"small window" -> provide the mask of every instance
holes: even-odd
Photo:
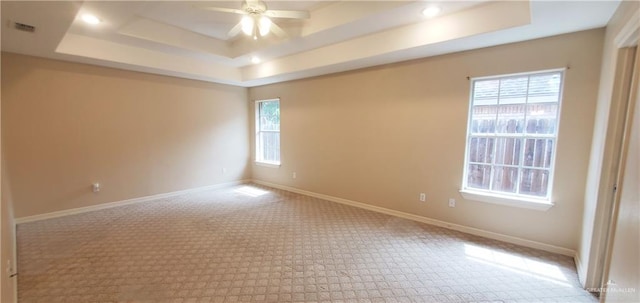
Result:
[[[514,200],[539,201],[545,203],[550,203],[559,120],[559,115],[562,93],[563,71],[540,72],[505,76],[472,79],[471,96],[467,136],[463,184],[463,196],[465,191],[477,194],[510,198]]]
[[[280,114],[279,99],[274,99],[272,100],[266,100],[256,101],[256,162],[265,164],[278,165],[280,164]]]

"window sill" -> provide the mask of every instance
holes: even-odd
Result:
[[[551,208],[555,204],[553,202],[544,200],[536,199],[532,199],[521,197],[514,197],[483,192],[470,190],[460,190],[461,195],[467,200],[470,200],[495,204],[503,205],[521,208],[537,210],[542,211],[546,211]]]
[[[255,161],[255,164],[259,166],[261,166],[273,168],[278,168],[280,167],[280,163],[278,162],[263,162]]]

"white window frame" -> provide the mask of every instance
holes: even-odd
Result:
[[[280,133],[280,129],[276,131],[274,130],[260,130],[260,119],[261,115],[260,110],[260,103],[267,102],[278,102],[278,107],[280,110],[280,99],[278,98],[270,99],[256,100],[254,105],[255,109],[255,162],[257,165],[269,167],[280,167],[282,161],[268,161],[260,158],[262,154],[264,146],[261,141],[260,132],[267,132]],[[278,148],[278,153],[280,153],[280,148]],[[280,158],[281,154],[277,157]]]
[[[461,194],[465,199],[470,200],[537,210],[541,210],[546,211],[554,205],[552,192],[555,172],[555,164],[561,113],[563,95],[565,80],[565,69],[553,69],[547,70],[494,76],[471,78],[470,85],[470,96],[465,148],[464,167]],[[473,188],[467,186],[468,178],[469,157],[474,99],[474,90],[476,81],[496,79],[505,79],[526,76],[532,76],[559,72],[561,81],[559,90],[557,116],[556,120],[555,133],[552,137],[555,140],[552,148],[549,170],[549,178],[547,188],[547,195],[544,197],[538,197],[514,193],[513,194],[496,191]],[[522,160],[517,164],[518,174],[518,187],[520,182],[520,173],[522,169],[527,168]],[[529,137],[538,138],[538,135],[528,136],[523,132],[522,136],[516,136],[525,139]],[[510,135],[503,136],[497,135],[493,138],[497,138],[514,137]],[[521,152],[524,152],[525,144],[523,143],[521,147]],[[525,122],[526,120],[526,111],[525,113]],[[491,163],[492,166],[496,164]]]

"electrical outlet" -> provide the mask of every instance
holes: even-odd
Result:
[[[295,179],[297,178],[297,173],[295,172],[292,173],[292,178]]]
[[[98,193],[100,190],[100,184],[96,182],[97,183],[93,183],[92,186],[92,190],[94,193]]]
[[[455,199],[451,198],[450,198],[448,202],[449,207],[455,207],[456,203]]]
[[[419,199],[421,202],[425,202],[426,200],[426,194],[424,193],[420,193],[419,195]]]
[[[222,174],[226,174],[227,173],[227,169],[226,168],[222,168]]]

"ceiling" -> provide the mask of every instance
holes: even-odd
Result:
[[[239,22],[241,15],[203,10],[201,6],[240,8],[243,1],[47,1],[39,2],[2,0],[1,4],[2,32],[2,51],[98,65],[157,74],[249,87],[431,56],[545,37],[605,26],[619,5],[619,1],[314,1],[265,1],[269,9],[310,11],[310,18],[305,20],[273,19],[288,35],[282,39],[271,34],[256,40],[242,34],[230,39],[226,33]],[[441,14],[431,18],[424,17],[421,11],[434,4],[441,8]],[[88,25],[80,19],[86,12],[97,16],[102,22],[96,25]],[[15,30],[15,22],[35,26],[35,32]],[[250,61],[255,55],[262,63],[254,64]]]

